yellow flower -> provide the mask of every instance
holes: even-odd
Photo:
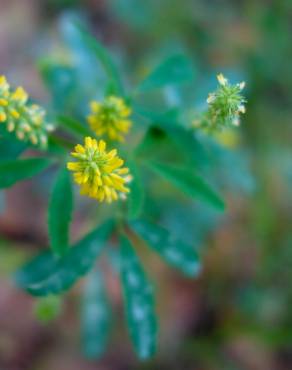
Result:
[[[126,193],[130,190],[124,185],[131,180],[128,168],[123,167],[124,161],[117,156],[117,150],[106,151],[106,143],[102,140],[98,141],[86,136],[84,146],[79,144],[75,146],[75,151],[70,154],[78,160],[74,162],[68,162],[67,167],[69,170],[74,172],[74,181],[81,187],[80,194],[94,198],[101,202],[105,200],[109,203],[116,200],[125,198]]]
[[[47,136],[52,127],[45,122],[45,113],[44,109],[37,105],[28,103],[28,95],[22,87],[18,87],[15,91],[11,91],[10,86],[4,76],[0,76],[0,123],[5,124],[8,132],[14,132],[19,140],[28,141],[35,145],[42,147],[46,147],[47,143]]]
[[[114,96],[107,96],[103,102],[98,102],[94,101],[90,103],[91,110],[91,114],[87,118],[89,124],[91,128],[97,136],[107,136],[111,140],[124,141],[124,135],[128,133],[132,123],[128,118],[131,113],[131,109],[125,104],[124,100],[118,97]]]

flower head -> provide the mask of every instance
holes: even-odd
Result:
[[[19,140],[28,141],[35,145],[42,147],[46,147],[47,143],[47,133],[51,130],[51,126],[44,122],[45,114],[44,109],[37,105],[28,103],[28,95],[24,89],[20,87],[13,91],[11,91],[10,86],[4,76],[0,76],[0,125],[5,123],[7,131],[14,132]]]
[[[111,202],[125,197],[125,196],[130,190],[124,185],[131,180],[128,168],[123,167],[124,161],[118,157],[116,149],[110,151],[106,151],[106,143],[102,140],[98,141],[86,136],[84,146],[79,144],[75,146],[75,151],[70,154],[78,161],[68,163],[67,168],[72,171],[74,171],[74,180],[81,188],[80,193],[96,199],[99,201],[104,201]]]
[[[217,77],[219,84],[218,89],[214,92],[209,94],[207,100],[208,106],[208,110],[204,120],[205,126],[209,126],[209,128],[216,129],[220,129],[226,127],[234,126],[238,126],[240,122],[240,114],[245,113],[245,107],[244,105],[246,101],[244,97],[241,94],[241,92],[245,86],[245,82],[238,83],[234,85],[230,84],[223,74],[219,74]]]
[[[131,113],[130,108],[125,104],[124,100],[118,97],[114,96],[107,96],[103,102],[97,102],[95,101],[91,102],[91,114],[87,118],[90,126],[97,136],[102,136],[106,135],[110,140],[124,141],[124,135],[127,134],[132,123],[128,118]]]

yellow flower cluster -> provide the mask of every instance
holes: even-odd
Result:
[[[118,157],[116,149],[106,152],[106,143],[102,140],[98,141],[86,136],[84,146],[79,144],[75,146],[75,151],[70,154],[78,161],[68,163],[67,167],[69,170],[74,172],[74,180],[81,188],[80,194],[94,198],[101,202],[105,200],[110,203],[116,200],[125,198],[126,193],[128,193],[130,189],[125,186],[131,179],[128,168],[123,167],[124,161]]]
[[[14,132],[19,140],[28,141],[35,145],[42,147],[46,147],[47,143],[47,134],[52,128],[52,126],[44,122],[45,113],[44,109],[37,105],[28,103],[28,95],[22,87],[18,87],[15,91],[11,91],[10,86],[4,76],[0,76],[0,124],[6,124],[6,128],[8,132]]]
[[[124,135],[128,133],[132,123],[128,118],[131,113],[131,109],[125,104],[124,100],[118,97],[114,96],[109,96],[105,98],[103,102],[99,102],[93,101],[90,106],[91,106],[91,114],[87,118],[90,126],[97,136],[107,136],[111,140],[124,141]]]

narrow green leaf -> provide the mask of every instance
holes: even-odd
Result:
[[[182,83],[189,82],[194,78],[194,74],[192,64],[190,60],[184,55],[177,55],[170,57],[157,67],[138,87],[138,91],[142,92],[163,87],[170,84],[178,84]]]
[[[151,126],[145,133],[144,137],[135,149],[135,155],[138,157],[149,160],[154,160],[157,158],[164,160],[171,158],[172,160],[172,156],[177,154],[179,152],[173,150],[173,143],[168,136],[166,132],[159,127],[155,126]]]
[[[68,250],[69,244],[69,229],[72,215],[73,205],[73,194],[71,181],[70,176],[67,169],[62,169],[58,176],[51,195],[48,212],[48,222],[49,234],[51,245],[52,250],[57,256],[61,256],[65,255]]]
[[[46,58],[39,61],[39,67],[40,73],[45,84],[51,94],[52,98],[53,107],[58,111],[66,112],[71,111],[77,103],[76,99],[76,95],[78,91],[78,83],[76,71],[73,66],[68,65],[59,63],[57,60],[49,59]]]
[[[156,348],[157,326],[155,310],[155,305],[153,295],[153,288],[148,280],[138,258],[135,253],[130,242],[126,237],[121,237],[121,280],[124,299],[127,322],[130,335],[132,341],[136,352],[141,359],[146,359],[152,356],[155,352]]]
[[[187,129],[176,124],[170,120],[168,121],[161,121],[157,120],[155,125],[149,127],[144,137],[135,149],[135,154],[140,157],[150,160],[156,160],[158,157],[162,162],[167,161],[171,161],[171,163],[188,163],[196,168],[204,168],[208,162],[208,154],[204,146],[203,146],[195,135],[193,131]]]
[[[131,221],[131,225],[134,231],[157,253],[170,265],[182,271],[186,276],[197,276],[201,269],[199,258],[197,253],[193,246],[187,244],[175,238],[165,229],[159,226],[143,220]]]
[[[35,257],[15,273],[15,280],[18,286],[24,289],[38,281],[41,281],[45,279],[50,275],[57,269],[59,261],[52,253],[50,250],[45,250],[47,251],[41,253]]]
[[[184,154],[186,159],[190,162],[194,164],[196,168],[200,168],[208,163],[208,156],[207,152],[205,148],[198,139],[195,134],[194,130],[189,129],[185,128],[177,122],[168,122],[157,121],[157,125],[165,131],[166,135],[168,135],[179,150]]]
[[[0,162],[0,188],[6,188],[11,186],[17,182],[23,180],[30,178],[42,171],[50,165],[51,161],[45,158],[28,158],[30,159],[9,160]]]
[[[109,303],[104,284],[103,277],[99,271],[95,271],[88,276],[84,292],[82,303],[81,322],[82,342],[85,355],[89,358],[99,358],[104,353],[108,340],[111,321],[111,312]]]
[[[107,239],[112,231],[113,225],[113,221],[108,221],[100,227],[94,230],[86,236],[68,251],[68,253],[61,259],[56,259],[52,253],[47,253],[46,257],[50,262],[45,272],[40,271],[45,262],[44,257],[38,257],[20,270],[16,276],[16,281],[25,289],[33,295],[38,296],[45,296],[51,294],[56,294],[68,290],[76,281],[90,270],[94,264],[96,259],[104,247]],[[33,266],[37,273],[31,273],[30,267]]]
[[[134,100],[132,103],[132,107],[135,114],[142,116],[144,120],[145,119],[150,123],[158,123],[158,124],[162,123],[167,129],[170,124],[175,125],[179,124],[178,123],[179,116],[181,112],[180,111],[177,107],[174,107],[165,111],[159,112],[154,111],[144,107],[144,106],[138,103]]]
[[[115,91],[116,94],[123,94],[123,88],[119,72],[107,50],[93,37],[86,31],[82,27],[78,25],[77,28],[79,31],[82,39],[84,43],[94,54],[97,58],[101,64],[110,81],[112,91]]]
[[[78,121],[70,117],[62,115],[61,115],[57,117],[57,122],[61,125],[59,126],[63,127],[69,131],[77,137],[92,136],[94,135],[90,129],[85,125],[84,125]]]
[[[217,194],[201,177],[197,175],[192,173],[193,169],[168,165],[154,162],[149,162],[148,164],[151,169],[156,173],[164,178],[176,187],[186,194],[196,199],[198,199],[208,204],[221,211],[224,210],[225,206],[223,200]]]
[[[153,145],[149,147],[151,136],[156,130],[156,134],[160,129],[160,137],[164,137],[167,142],[167,146],[171,146],[172,153],[174,151],[172,147],[173,143],[179,150],[179,153],[183,155],[188,161],[193,163],[199,168],[206,165],[208,161],[208,153],[205,148],[196,135],[195,131],[192,129],[184,127],[180,122],[181,118],[180,116],[182,112],[175,108],[162,113],[157,113],[143,109],[140,105],[134,104],[135,113],[147,119],[152,124],[149,128],[144,138],[136,150],[139,152],[149,145],[147,156],[157,157],[161,158],[160,152],[161,150],[161,143],[158,143],[152,139]]]
[[[134,219],[140,216],[144,201],[144,186],[143,188],[140,172],[135,162],[133,161],[128,161],[128,163],[130,170],[131,174],[133,177],[133,179],[130,184],[130,192],[128,196],[128,202],[127,200],[128,208],[128,215],[129,219]]]
[[[47,149],[49,153],[56,154],[62,156],[66,156],[71,149],[72,151],[72,141],[70,141],[67,139],[65,139],[54,133],[51,133],[49,137],[48,143],[48,147]]]

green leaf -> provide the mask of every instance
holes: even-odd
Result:
[[[200,168],[208,163],[208,158],[207,151],[198,139],[195,134],[194,130],[185,128],[181,126],[178,122],[165,122],[157,121],[157,125],[161,128],[164,129],[165,133],[169,136],[176,146],[182,153],[189,162],[195,164],[196,168]]]
[[[61,125],[59,126],[63,127],[69,131],[73,134],[78,138],[86,136],[94,136],[94,135],[90,129],[85,125],[84,125],[78,121],[70,117],[62,115],[61,115],[57,117],[57,122]]]
[[[123,88],[119,72],[107,50],[93,37],[86,31],[82,27],[78,25],[77,29],[79,30],[82,40],[87,47],[92,51],[97,58],[101,64],[110,81],[112,91],[115,91],[116,94],[123,94]]]
[[[2,125],[5,127],[0,127],[0,161],[10,160],[15,159],[27,148],[27,143],[21,141],[16,138],[14,133],[8,133],[6,130],[6,125]]]
[[[40,60],[39,65],[39,69],[42,77],[45,84],[52,96],[52,98],[54,109],[64,112],[65,111],[71,111],[78,102],[76,100],[76,95],[78,91],[78,82],[77,78],[76,71],[72,66],[68,65],[61,65],[58,61],[47,59]]]
[[[187,195],[200,200],[208,204],[221,211],[224,210],[225,206],[223,201],[211,187],[199,176],[192,173],[193,169],[162,164],[153,162],[148,162],[149,168],[162,177],[168,181],[177,188]]]
[[[205,148],[196,135],[196,133],[194,129],[184,127],[181,122],[181,112],[177,109],[171,109],[163,113],[157,113],[143,109],[142,107],[135,104],[134,107],[135,112],[148,120],[152,124],[137,150],[145,149],[148,143],[149,149],[147,155],[149,158],[149,154],[153,157],[157,156],[161,157],[160,153],[161,149],[161,144],[153,140],[153,146],[149,146],[151,136],[150,134],[154,131],[158,132],[160,129],[160,137],[165,137],[165,141],[168,139],[167,145],[171,147],[173,153],[173,144],[179,149],[178,152],[183,155],[190,162],[196,165],[196,167],[200,168],[208,163],[208,153]]]
[[[135,149],[135,155],[138,157],[149,160],[154,160],[159,157],[162,160],[168,160],[166,159],[174,160],[180,152],[181,151],[173,151],[173,143],[170,139],[166,132],[159,127],[151,126],[146,132],[142,140]],[[180,157],[180,163],[183,158],[184,157]]]
[[[44,256],[39,256],[18,272],[16,276],[16,280],[22,288],[26,289],[30,293],[35,296],[46,296],[50,294],[56,294],[68,290],[75,282],[89,271],[94,264],[96,259],[104,247],[107,239],[112,231],[113,225],[113,221],[108,221],[100,227],[94,230],[86,236],[68,251],[68,253],[61,259],[54,258],[53,253],[48,253]],[[46,271],[41,271],[42,265],[47,267]],[[44,258],[47,258],[49,262],[47,266]],[[33,267],[36,272],[31,272]]]
[[[111,321],[111,312],[109,303],[104,284],[103,278],[100,272],[96,270],[89,275],[86,283],[82,302],[81,323],[82,341],[84,352],[88,358],[99,358],[104,353],[108,340]]]
[[[179,116],[181,112],[180,111],[177,107],[168,109],[168,110],[160,112],[154,111],[144,107],[140,104],[133,100],[132,105],[132,106],[134,113],[138,115],[143,117],[143,119],[145,119],[150,123],[157,123],[160,125],[161,122],[161,126],[164,125],[163,128],[167,128],[170,124],[174,125],[178,125]]]
[[[156,160],[157,157],[162,161],[171,161],[171,163],[187,163],[199,169],[206,167],[208,163],[208,154],[205,148],[198,139],[193,131],[192,131],[178,125],[178,123],[174,123],[171,119],[164,121],[158,119],[155,124],[149,127],[144,137],[135,149],[135,154],[140,157],[150,160]]]
[[[29,262],[16,272],[15,276],[15,280],[18,286],[24,289],[38,281],[41,281],[45,279],[50,275],[57,269],[59,261],[52,253],[49,249],[45,251],[35,257]]]
[[[6,188],[11,186],[17,182],[23,180],[30,178],[42,171],[50,165],[51,161],[47,159],[43,158],[28,158],[30,159],[9,160],[0,162],[0,188]]]
[[[163,87],[172,84],[178,84],[182,83],[189,82],[194,78],[194,74],[192,64],[190,60],[184,55],[177,55],[170,57],[157,67],[138,87],[138,91],[142,92]]]
[[[68,153],[68,151],[72,150],[72,141],[68,141],[68,139],[66,139],[54,133],[51,133],[49,137],[47,150],[50,154],[62,156],[66,156]]]
[[[58,256],[63,256],[68,251],[69,243],[69,229],[72,215],[73,205],[73,194],[71,181],[70,176],[67,169],[62,169],[59,174],[56,182],[53,189],[50,200],[48,214],[48,223],[50,240],[52,249],[54,253]]]
[[[135,161],[128,161],[128,165],[130,169],[130,172],[133,177],[133,179],[130,183],[130,192],[128,196],[128,202],[127,200],[128,208],[128,215],[129,219],[134,219],[140,216],[144,201],[144,188],[142,184],[141,175],[139,170],[137,166],[134,162]]]
[[[125,237],[121,237],[121,279],[127,322],[130,335],[132,341],[136,352],[141,359],[146,359],[152,356],[155,352],[156,348],[157,326],[153,293],[153,288],[145,274],[138,258],[135,253],[129,240]]]
[[[131,226],[136,233],[157,253],[170,265],[182,271],[186,276],[197,276],[201,269],[199,258],[197,253],[193,246],[187,244],[175,238],[165,229],[159,226],[143,220],[139,220],[131,222]]]

